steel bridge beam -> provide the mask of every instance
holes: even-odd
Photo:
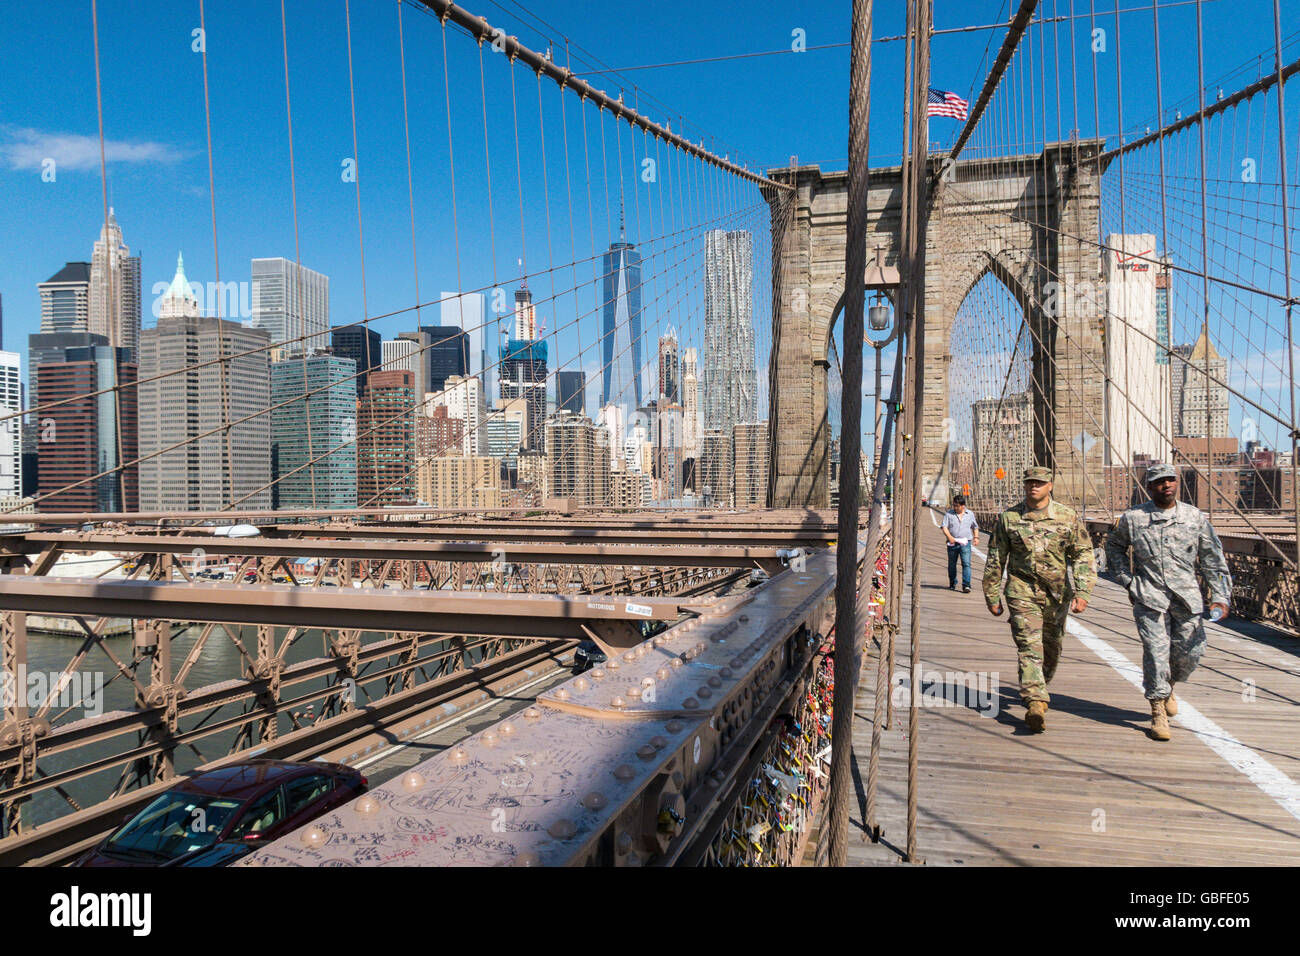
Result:
[[[485,562],[502,559],[512,563],[617,566],[769,568],[784,557],[782,548],[727,545],[691,545],[679,544],[637,547],[606,544],[549,544],[519,543],[499,544],[419,540],[418,531],[392,541],[358,540],[317,540],[315,535],[298,538],[236,538],[214,537],[210,540],[184,535],[126,535],[38,532],[0,538],[0,553],[41,554],[53,544],[65,551],[102,550],[121,552],[189,554],[199,549],[209,555],[338,559]]]
[[[77,615],[325,628],[522,637],[570,638],[587,636],[584,628],[618,622],[675,621],[703,604],[660,598],[579,595],[575,596],[514,594],[508,595],[381,588],[310,588],[271,584],[181,583],[162,581],[108,581],[90,578],[34,578],[23,575],[0,575],[0,608],[56,616]]]

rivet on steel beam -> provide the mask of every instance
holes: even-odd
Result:
[[[369,815],[378,811],[380,807],[380,803],[372,795],[367,794],[358,799],[354,805],[354,809],[359,813],[363,815]]]
[[[645,644],[642,644],[637,646],[635,650],[635,655],[637,659],[643,658],[647,652],[648,648]]]
[[[592,791],[583,798],[582,803],[587,809],[595,811],[603,808],[607,803],[606,797],[601,793],[597,791]]]
[[[611,700],[611,706],[618,708],[622,708],[627,706],[627,701],[622,695],[615,695]]]
[[[424,777],[413,769],[402,776],[400,785],[407,791],[413,791],[418,789],[424,785],[425,781]]]
[[[465,764],[468,760],[468,754],[463,746],[458,745],[449,753],[449,759],[455,764]]]
[[[669,668],[661,667],[655,672],[655,677],[660,681],[664,681],[668,679],[670,673],[668,669]]]
[[[690,709],[694,709],[699,706],[698,701],[692,697],[687,697],[682,703],[683,707]]]
[[[683,728],[683,724],[677,720],[671,720],[666,723],[665,728],[668,733],[673,734],[680,733]]]
[[[621,665],[616,659],[611,659],[606,662],[606,667],[610,670],[614,670],[618,669]]]
[[[605,677],[605,671],[600,668],[595,668],[590,672],[590,676],[594,679],[599,680]]]
[[[731,669],[738,669],[742,666],[743,662],[740,657],[736,657],[731,660],[730,665]]]
[[[717,688],[721,686],[722,680],[717,676],[713,676],[708,679],[707,683],[713,688]]]
[[[637,749],[637,756],[643,759],[649,759],[655,756],[657,752],[656,748],[647,744]]]
[[[733,673],[732,669],[729,667],[722,667],[718,673],[721,678],[725,679],[729,679],[732,677]]]
[[[515,729],[514,725],[509,722],[502,723],[499,728],[499,733],[503,736],[508,736],[514,733]]]
[[[541,717],[541,710],[536,707],[529,707],[523,712],[526,719],[534,720]]]
[[[679,668],[683,666],[684,660],[680,657],[675,657],[670,660],[669,664],[673,668]]]
[[[635,661],[637,656],[633,651],[629,650],[623,654],[623,660],[630,663]]]
[[[325,832],[321,827],[313,825],[304,830],[300,838],[302,843],[307,846],[315,848],[323,845],[327,841],[327,836]]]
[[[631,686],[627,692],[627,696],[629,699],[638,700],[641,698],[642,691],[640,686]]]
[[[515,856],[512,861],[512,866],[525,867],[532,867],[540,865],[540,857],[535,853],[530,851],[526,851]]]
[[[482,735],[481,739],[484,744],[490,747],[495,745],[499,740],[497,732],[493,730],[488,730]]]
[[[749,619],[748,615],[744,614],[739,615],[739,621],[742,623],[748,623]]]
[[[560,688],[555,693],[555,698],[561,701],[566,701],[570,698],[570,694],[568,690],[564,688]]]
[[[657,735],[651,739],[650,744],[659,750],[661,750],[668,745],[668,740],[661,735]]]
[[[585,691],[591,684],[584,678],[579,677],[573,683],[574,688],[579,691]],[[566,696],[562,699],[567,699],[567,691]],[[602,671],[600,676],[604,676]]]
[[[577,828],[572,821],[565,819],[558,819],[548,827],[548,833],[557,840],[566,840],[572,838],[577,832]]]
[[[706,699],[712,696],[712,692],[708,686],[702,686],[698,689],[697,693],[700,698]]]
[[[635,772],[632,767],[626,764],[619,764],[612,772],[617,779],[625,781],[630,780],[635,776]]]

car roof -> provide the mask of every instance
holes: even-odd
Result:
[[[222,796],[244,800],[273,785],[310,772],[330,773],[334,768],[328,763],[306,763],[261,759],[234,762],[194,775],[177,787],[188,792],[194,792],[212,796]]]

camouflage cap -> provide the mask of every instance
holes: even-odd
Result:
[[[1150,466],[1146,471],[1144,481],[1148,485],[1158,480],[1177,477],[1175,469],[1171,464],[1158,463]]]
[[[1033,466],[1025,469],[1023,473],[1023,481],[1036,481],[1049,482],[1053,481],[1053,473],[1051,468],[1040,466]]]

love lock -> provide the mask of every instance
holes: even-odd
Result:
[[[663,854],[675,839],[680,836],[684,829],[686,808],[684,796],[673,786],[667,774],[659,774],[644,794],[643,829],[643,847],[655,854]]]

